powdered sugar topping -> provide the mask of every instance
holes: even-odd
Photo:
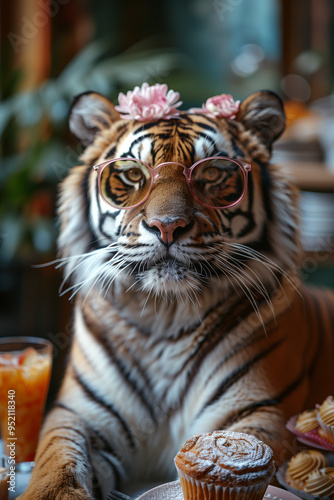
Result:
[[[236,483],[245,482],[249,483],[262,477],[266,477],[274,473],[273,453],[270,447],[252,435],[228,431],[213,431],[215,432],[194,436],[189,439],[182,447],[175,460],[176,466],[186,473],[199,479],[204,477],[208,481],[232,480]]]

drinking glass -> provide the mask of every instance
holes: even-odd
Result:
[[[8,463],[9,457],[5,455],[0,455],[0,500],[7,500],[8,498],[8,490],[9,470],[9,465]]]
[[[0,339],[0,408],[1,426],[0,426],[4,452],[17,462],[33,461],[35,454],[49,386],[52,366],[52,343],[45,339],[30,337],[8,337]]]

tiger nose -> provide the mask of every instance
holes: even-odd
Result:
[[[179,228],[186,228],[186,232],[188,230],[186,221],[181,218],[174,218],[176,219],[167,218],[162,220],[157,218],[149,220],[148,226],[157,234],[165,245],[169,246],[175,242],[175,240],[185,231],[175,231]]]

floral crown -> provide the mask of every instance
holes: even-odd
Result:
[[[151,86],[146,82],[140,87],[136,86],[133,91],[128,91],[126,95],[121,92],[118,97],[119,104],[114,107],[120,113],[120,117],[124,119],[134,119],[138,121],[145,122],[151,121],[157,119],[169,119],[178,117],[181,113],[177,108],[183,103],[179,100],[180,94],[168,88],[166,84],[156,84]],[[239,109],[240,101],[234,101],[233,97],[229,94],[223,94],[209,98],[200,108],[191,108],[188,112],[205,114],[211,117],[221,117],[234,119]]]

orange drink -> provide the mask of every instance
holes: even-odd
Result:
[[[0,339],[0,402],[1,434],[4,452],[15,462],[33,461],[37,445],[50,379],[52,363],[52,344],[44,339],[29,337],[11,337]]]

